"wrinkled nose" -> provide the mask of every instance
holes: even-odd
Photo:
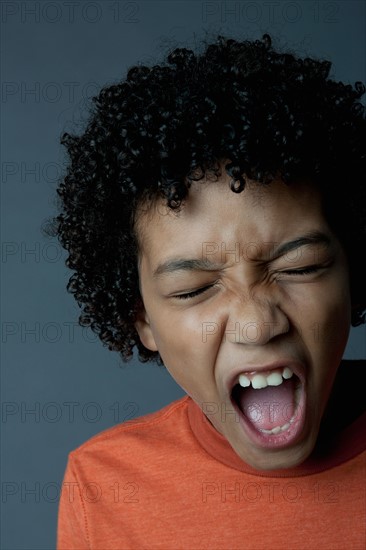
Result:
[[[264,345],[279,336],[288,332],[290,328],[290,321],[273,296],[267,295],[263,296],[251,295],[237,300],[232,306],[225,328],[225,339],[231,342],[249,345]]]

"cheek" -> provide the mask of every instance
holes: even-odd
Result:
[[[167,357],[174,356],[179,353],[183,359],[196,356],[203,358],[210,352],[210,349],[218,345],[217,338],[219,336],[218,323],[209,316],[200,314],[198,309],[193,308],[190,310],[186,309],[164,312],[162,308],[160,313],[157,308],[151,315],[153,333],[160,352]]]
[[[321,284],[316,290],[315,288],[303,293],[302,300],[296,303],[296,313],[298,322],[299,332],[315,367],[314,374],[316,378],[326,380],[330,371],[336,371],[342,358],[349,334],[351,319],[351,307],[349,291],[347,284],[347,279],[340,278],[330,282],[325,288]]]
[[[197,312],[177,311],[167,315],[151,316],[154,321],[152,325],[153,334],[165,367],[178,384],[195,400],[209,399],[213,389],[215,359],[220,343],[219,331],[210,337],[206,336],[204,332],[205,322]]]
[[[321,280],[294,288],[291,296],[292,310],[300,325],[308,328],[312,325],[314,330],[331,330],[332,327],[340,329],[345,326],[349,326],[350,322],[351,308],[351,303],[348,279],[345,269],[339,268],[333,275],[326,280]]]

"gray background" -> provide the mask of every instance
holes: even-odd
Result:
[[[92,333],[77,326],[78,308],[64,288],[70,274],[64,265],[65,255],[54,240],[43,237],[40,229],[44,220],[55,213],[55,186],[63,170],[64,154],[59,142],[60,134],[85,118],[88,97],[95,94],[101,85],[114,82],[124,76],[127,67],[138,62],[155,62],[170,45],[195,44],[205,31],[258,39],[267,30],[303,54],[323,56],[334,61],[333,75],[338,79],[349,81],[365,80],[365,1],[259,1],[255,2],[145,1],[122,2],[108,0],[101,2],[32,2],[2,2],[2,165],[1,191],[2,197],[2,409],[1,425],[2,447],[2,549],[54,549],[58,498],[68,452],[96,433],[116,423],[157,409],[183,394],[162,368],[137,363],[122,364],[118,356],[103,347]],[[353,330],[346,354],[350,358],[366,357],[366,327]]]

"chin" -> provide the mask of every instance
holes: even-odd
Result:
[[[234,449],[241,459],[254,469],[266,471],[286,469],[297,467],[307,460],[311,454],[315,446],[317,437],[317,432],[310,434],[295,445],[290,447],[273,449],[251,448],[251,452],[249,454],[247,448],[243,451],[236,447]]]

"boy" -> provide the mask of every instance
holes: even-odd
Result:
[[[341,361],[351,325],[365,321],[365,283],[358,266],[365,247],[365,115],[360,99],[364,93],[364,85],[347,86],[329,79],[330,64],[275,51],[267,34],[260,40],[239,42],[218,37],[201,55],[177,48],[161,66],[131,68],[125,81],[101,91],[87,129],[81,137],[64,136],[72,163],[59,191],[64,207],[58,219],[59,237],[69,252],[68,264],[75,272],[68,286],[84,309],[79,321],[96,331],[104,343],[127,359],[136,345],[141,361],[160,360],[188,395],[158,412],[107,430],[71,453],[65,477],[59,511],[58,549],[127,549],[158,548],[214,549],[365,548],[365,461],[364,362]]]

